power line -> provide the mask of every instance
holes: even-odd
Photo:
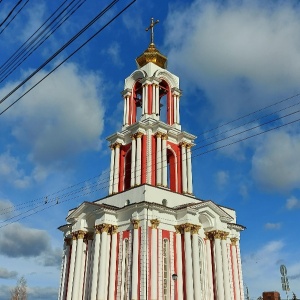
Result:
[[[11,23],[18,15],[23,9],[27,4],[29,1],[30,0],[27,0],[23,5],[12,18],[0,32],[0,36],[4,31]]]
[[[115,4],[121,0],[114,0],[94,18],[76,34],[66,43],[42,64],[33,72],[12,90],[5,96],[0,100],[0,104],[4,102],[8,98],[42,69],[57,56],[73,42],[91,26],[115,5]],[[57,69],[65,62],[76,53],[96,36],[114,20],[117,16],[103,26],[97,31],[74,51],[69,55],[51,71],[40,80],[24,93],[5,109],[0,113],[1,115],[16,103],[34,88]],[[137,1],[135,0],[130,3],[130,5]]]
[[[78,190],[59,197],[53,199],[49,199],[45,204],[50,203],[54,203],[46,207],[40,204],[32,209],[30,209],[25,212],[21,213],[18,215],[3,221],[4,223],[17,217],[21,217],[13,221],[0,226],[0,229],[12,223],[19,221],[28,217],[32,215],[40,212],[59,204],[79,198],[98,191],[108,187],[108,186],[99,187],[99,183],[91,187],[98,187],[92,191],[90,186],[80,189],[81,191],[85,191],[85,193],[78,195]],[[192,156],[193,158],[201,156],[209,153],[215,151],[249,139],[283,127],[300,121],[300,117],[299,119],[294,120],[287,123],[283,124],[277,126],[254,134],[226,144],[203,152]],[[67,196],[75,194],[76,196],[69,198]],[[33,212],[25,216],[23,215],[32,211]],[[38,210],[36,209],[40,207],[44,207]],[[63,200],[60,198],[67,198]]]
[[[0,27],[4,24],[14,11],[17,7],[21,4],[22,0],[19,0],[17,3],[8,14],[4,20],[0,23]]]
[[[34,52],[64,23],[81,7],[86,0],[78,0],[74,6],[70,7],[75,0],[73,0],[55,19],[48,24],[44,30],[43,30],[30,42],[28,44],[16,57],[13,61],[8,64],[0,74],[4,74],[0,79],[0,83],[2,82],[18,67]],[[58,21],[55,25],[55,22],[58,18]],[[51,29],[51,26],[54,22],[54,25]],[[66,12],[63,16],[63,14],[66,10]],[[68,7],[70,9],[67,11]]]

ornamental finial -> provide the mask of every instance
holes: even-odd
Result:
[[[154,18],[151,18],[151,22],[149,27],[145,29],[147,30],[146,31],[152,30],[151,31],[151,35],[150,44],[154,44],[154,26],[159,23],[159,20],[154,21]]]

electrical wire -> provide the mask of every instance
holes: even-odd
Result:
[[[17,3],[8,14],[4,20],[0,23],[0,27],[6,22],[17,7],[21,4],[22,0],[19,0]]]
[[[52,199],[48,199],[48,201],[44,204],[50,204],[45,207],[45,205],[39,205],[32,209],[30,209],[25,212],[21,213],[18,215],[3,221],[4,225],[0,226],[0,229],[8,225],[26,218],[32,215],[68,201],[74,200],[96,192],[103,189],[109,186],[104,186],[100,187],[96,185],[94,186],[98,187],[91,191],[91,186],[82,189],[85,193],[69,198],[65,195],[61,198],[67,198],[62,200],[60,197]],[[214,148],[200,153],[192,156],[192,158],[198,157],[209,153],[218,150],[249,139],[266,133],[283,127],[300,121],[300,118],[295,120],[265,130],[254,134],[226,144]],[[38,207],[42,207],[41,209],[37,210]],[[27,215],[23,215],[28,213],[31,212],[31,213]],[[73,192],[73,193],[77,194],[77,192]],[[50,203],[54,203],[51,206]],[[12,222],[6,222],[10,220]]]
[[[17,12],[12,18],[0,32],[0,36],[4,31],[11,23],[18,15],[23,9],[27,4],[29,1],[30,0],[27,0],[24,4]]]
[[[73,0],[59,15],[59,16],[52,21],[41,33],[37,35],[37,37],[33,39],[33,41],[29,43],[27,47],[16,57],[16,59],[3,70],[4,74],[0,79],[0,83],[2,82],[14,71],[34,52],[59,28],[64,23],[81,7],[86,0],[77,0],[79,1],[64,14],[57,24],[56,23],[52,29],[51,26],[63,13],[75,0]],[[9,70],[8,67],[12,67]]]
[[[100,18],[113,7],[116,3],[121,0],[114,0],[104,9],[91,21],[85,26],[66,43],[42,64],[33,72],[5,96],[0,100],[0,104],[6,100],[22,86],[41,70],[50,62],[72,43],[91,26]],[[57,69],[65,62],[76,53],[96,36],[111,23],[115,19],[111,19],[110,21],[103,26],[95,33],[82,44],[65,59],[40,80],[24,93],[5,109],[0,113],[1,115],[10,108],[21,99],[41,82],[51,74]],[[131,5],[137,0],[134,0],[129,4]]]

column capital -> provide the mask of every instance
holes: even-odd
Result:
[[[106,232],[107,234],[112,225],[110,224],[109,224],[104,223],[100,225],[101,227],[100,226],[101,233],[102,233]]]
[[[86,234],[86,232],[81,230],[77,231],[77,239],[84,239],[84,238]]]
[[[193,146],[194,145],[190,143],[186,143],[186,147],[187,149],[191,149]]]
[[[116,225],[111,225],[111,234],[116,234],[118,229],[118,226]]]
[[[201,225],[192,225],[191,232],[193,234],[198,234],[198,232],[201,227]]]
[[[137,132],[136,134],[136,138],[141,138],[144,134],[141,132]]]
[[[162,136],[162,140],[167,140],[168,139],[168,135],[166,134],[162,134],[161,138]]]
[[[66,237],[64,240],[65,244],[68,246],[72,245],[71,244],[72,238],[70,238]]]
[[[174,225],[176,232],[176,234],[182,234],[182,226],[180,225]]]
[[[163,135],[163,133],[158,131],[158,132],[155,133],[155,135],[157,138],[161,138]]]
[[[180,145],[182,147],[186,148],[187,147],[187,143],[185,142],[180,142],[179,146]]]
[[[133,225],[134,229],[138,229],[139,227],[140,220],[134,219],[132,219],[131,222]]]
[[[96,225],[94,226],[95,230],[95,234],[100,234],[101,232],[101,225]]]
[[[77,240],[77,232],[72,232],[72,240]]]
[[[115,143],[114,146],[115,144],[115,148],[119,148],[123,145],[120,143]]]
[[[229,233],[224,231],[218,230],[212,230],[214,231],[206,232],[205,235],[206,235],[208,239],[212,240],[217,239],[226,240],[228,235],[229,235]]]
[[[160,222],[158,219],[153,219],[151,220],[150,221],[152,230],[153,229],[157,229],[158,226]]]
[[[184,232],[191,232],[193,226],[194,225],[190,223],[186,223],[181,225]]]
[[[238,238],[234,237],[230,239],[233,246],[236,246],[238,241]]]

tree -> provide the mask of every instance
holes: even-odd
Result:
[[[26,280],[23,276],[18,280],[17,285],[17,286],[11,290],[11,300],[27,300],[27,284]]]
[[[293,296],[292,300],[297,300],[297,295],[296,297],[295,293],[293,293]]]

